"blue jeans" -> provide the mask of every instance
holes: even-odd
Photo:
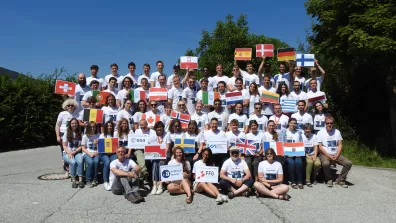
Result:
[[[88,182],[92,182],[93,179],[97,180],[98,169],[99,165],[100,155],[98,154],[97,156],[91,157],[87,154],[84,154],[83,159],[86,164],[87,164],[86,169],[86,181]]]
[[[76,177],[76,170],[78,175],[80,177],[84,176],[83,175],[83,162],[82,153],[78,153],[74,155],[74,158],[70,159],[69,158],[67,153],[64,153],[62,158],[63,158],[64,161],[69,164],[69,169],[71,177]]]
[[[297,184],[302,184],[302,176],[303,172],[302,165],[302,161],[301,157],[288,157],[286,161],[287,161],[288,171],[289,176],[289,180],[291,184],[296,184],[296,180],[297,180]]]
[[[109,181],[110,168],[110,164],[113,160],[117,159],[117,155],[115,154],[110,154],[102,153],[104,154],[100,154],[100,160],[103,164],[103,181],[108,183]]]

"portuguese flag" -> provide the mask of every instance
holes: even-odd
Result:
[[[118,147],[118,138],[102,138],[104,139],[99,139],[98,144],[98,152],[101,153],[115,153]]]
[[[263,102],[274,103],[278,103],[279,101],[279,94],[274,93],[269,91],[262,91],[261,97],[261,101]]]
[[[278,54],[278,61],[284,61],[288,60],[292,61],[296,60],[296,56],[295,49],[293,48],[281,48],[277,50]]]
[[[103,121],[103,110],[97,109],[84,109],[83,117],[83,121],[85,122],[89,122],[102,123]]]
[[[107,96],[111,93],[109,92],[101,91],[93,90],[92,93],[92,95],[96,98],[98,103],[101,104],[106,104],[106,100]]]

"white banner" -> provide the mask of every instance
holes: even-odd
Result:
[[[227,153],[227,138],[220,138],[216,136],[211,136],[213,137],[209,137],[206,141],[206,147],[210,148],[211,149],[213,154],[222,153]]]
[[[160,169],[161,180],[162,182],[171,181],[182,180],[183,178],[183,169],[182,165],[163,165],[159,167],[161,168]]]
[[[143,149],[146,147],[144,146],[148,144],[148,135],[142,135],[128,134],[128,143],[127,147],[130,149]]]
[[[195,181],[198,182],[214,183],[218,183],[219,171],[218,167],[212,166],[197,166],[196,168],[195,177]]]

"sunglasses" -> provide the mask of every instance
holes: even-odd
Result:
[[[216,106],[220,106],[222,104],[218,103],[215,103]]]
[[[239,151],[232,151],[231,154],[234,155],[238,155],[239,153]]]
[[[275,154],[271,153],[267,153],[266,156],[273,156]]]
[[[181,107],[186,105],[185,104],[180,104],[177,106]]]
[[[261,107],[257,107],[254,109],[258,110],[263,109]]]
[[[157,106],[157,104],[149,104],[152,106]]]

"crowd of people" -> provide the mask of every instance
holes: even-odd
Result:
[[[186,203],[192,203],[194,193],[205,193],[220,203],[226,202],[236,196],[250,196],[253,192],[258,196],[265,196],[285,200],[289,199],[289,187],[293,189],[303,189],[317,184],[316,177],[322,167],[327,187],[333,187],[332,165],[339,164],[344,166],[334,183],[344,188],[348,187],[345,182],[352,163],[342,155],[342,135],[334,126],[334,119],[327,109],[326,99],[312,102],[308,99],[326,94],[320,89],[325,77],[325,72],[316,59],[314,67],[309,68],[309,80],[302,76],[302,68],[289,61],[280,64],[279,74],[274,75],[264,56],[256,74],[253,68],[253,64],[248,62],[244,71],[235,63],[232,70],[232,78],[224,74],[222,64],[216,64],[214,76],[208,67],[200,68],[204,76],[198,81],[196,77],[196,70],[187,68],[184,76],[178,74],[182,72],[178,64],[173,66],[173,74],[169,75],[164,74],[164,63],[157,60],[156,67],[157,71],[150,74],[150,64],[143,64],[144,73],[139,76],[135,74],[136,65],[132,62],[128,64],[129,73],[124,76],[118,74],[118,64],[110,64],[111,73],[103,78],[98,77],[99,67],[95,65],[90,66],[91,76],[87,77],[81,72],[78,76],[78,82],[75,95],[66,97],[56,123],[55,128],[57,139],[61,147],[61,153],[66,174],[70,175],[73,188],[95,187],[102,181],[105,191],[111,191],[115,194],[123,194],[128,201],[135,203],[145,200],[139,192],[139,184],[151,184],[151,195],[161,195],[166,189],[172,194],[186,194]],[[128,137],[147,135],[150,144],[160,144],[166,149],[167,158],[162,160],[147,160],[142,149],[128,148]],[[276,148],[264,148],[264,142],[304,142],[305,156],[288,156],[276,155]],[[219,184],[198,182],[194,181],[197,166],[217,166],[219,170]],[[183,179],[177,181],[161,182],[160,165],[182,164]],[[98,153],[98,140],[102,138],[118,138],[119,145],[115,153]],[[212,137],[227,139],[227,153],[213,153],[207,145],[207,139]],[[83,118],[85,108],[103,110],[103,123],[85,122]],[[253,153],[245,154],[236,145],[239,139],[253,140],[258,143],[257,148]],[[177,138],[195,139],[195,153],[185,153],[183,148],[174,145]],[[167,101],[149,100],[149,88],[168,88]],[[297,113],[289,113],[282,111],[281,100],[292,99],[297,101]],[[279,94],[279,103],[271,103],[260,101],[263,90]],[[204,104],[202,96],[204,91],[220,93],[220,98],[215,99],[213,105]],[[243,101],[227,105],[226,92],[242,92]],[[188,126],[183,128],[180,120],[171,118],[172,111],[190,115]],[[137,89],[146,92],[147,99],[142,99],[135,103],[129,92]],[[104,105],[100,104],[92,93],[98,90],[109,92]],[[146,115],[159,115],[161,119],[152,126],[141,116]]]

